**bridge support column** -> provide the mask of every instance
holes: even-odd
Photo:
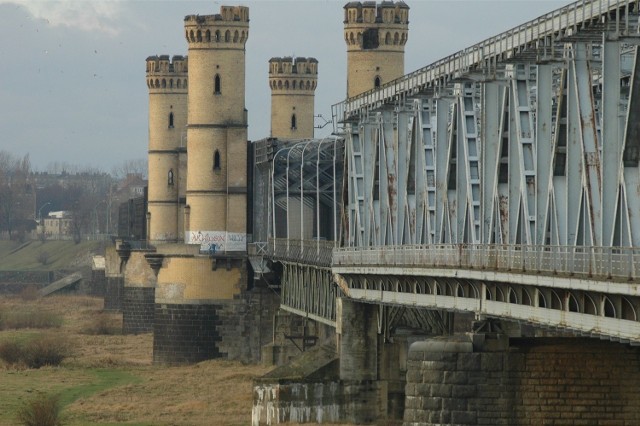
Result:
[[[437,338],[414,343],[409,350],[404,418],[404,426],[422,426],[450,424],[463,425],[595,424],[640,424],[640,395],[637,384],[640,379],[640,350],[622,344],[577,338],[553,338],[511,339],[508,349],[482,333],[444,338]]]
[[[347,381],[377,380],[377,330],[376,325],[377,311],[376,306],[354,302],[340,297],[337,301],[337,330],[339,341],[338,347],[340,356],[340,379]]]

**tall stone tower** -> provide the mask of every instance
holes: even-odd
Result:
[[[187,82],[188,65],[187,58],[182,56],[174,56],[171,62],[168,55],[147,57],[146,64],[147,85],[149,89],[149,140],[148,163],[149,174],[148,207],[148,238],[154,244],[165,242],[173,242],[184,238],[182,222],[184,204],[179,202],[185,191],[184,179],[180,169],[180,156],[184,157],[186,136],[188,87]]]
[[[404,75],[404,50],[408,35],[408,23],[409,7],[403,2],[384,1],[378,5],[374,0],[363,2],[351,2],[345,5],[344,32],[347,49],[347,60],[348,64],[347,79],[347,96],[352,97],[380,86]]]
[[[218,15],[192,15],[185,17],[185,33],[189,49],[188,152],[185,228],[185,242],[189,244],[208,243],[213,252],[246,251],[247,161],[247,115],[245,107],[245,46],[249,32],[249,11],[248,7],[222,6]]]
[[[315,58],[294,58],[288,57],[280,58],[276,57],[269,60],[269,84],[272,92],[271,101],[271,136],[277,138],[294,139],[314,138],[314,95],[317,84],[318,62]]]

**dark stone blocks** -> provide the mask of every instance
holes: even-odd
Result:
[[[135,334],[153,332],[153,326],[155,310],[155,289],[151,287],[124,287],[122,308],[123,314],[123,334]]]
[[[218,312],[222,308],[218,305],[163,304],[155,304],[153,353],[154,363],[174,365],[196,363],[204,360],[223,357],[216,344],[220,339],[220,335],[216,326],[221,324]]]
[[[124,287],[124,277],[107,277],[106,282],[104,302],[104,309],[111,311],[118,311],[122,310],[123,297]]]

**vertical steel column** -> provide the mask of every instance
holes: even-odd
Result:
[[[552,135],[553,125],[552,121],[553,111],[553,64],[538,64],[537,71],[536,133],[535,137],[536,145],[537,181],[536,196],[537,200],[536,207],[536,234],[534,243],[540,245],[546,245],[551,195],[550,191],[553,174],[553,146]]]
[[[560,212],[559,216],[566,215],[566,245],[584,245],[584,239],[583,230],[584,224],[581,217],[584,192],[583,183],[583,153],[582,146],[579,102],[577,90],[575,59],[575,44],[574,49],[569,51],[567,70],[566,100],[567,104],[567,139],[566,156],[567,160],[566,199],[567,212]]]
[[[436,100],[436,133],[435,137],[436,151],[436,182],[440,190],[435,202],[436,216],[435,243],[443,243],[450,242],[452,232],[449,217],[449,198],[455,199],[453,191],[449,192],[448,185],[448,178],[451,166],[450,161],[452,153],[452,145],[455,141],[452,135],[452,131],[449,120],[455,118],[456,105],[442,98]]]
[[[585,237],[590,236],[590,238],[585,240],[585,245],[602,246],[602,175],[599,145],[595,116],[595,102],[593,96],[593,82],[590,64],[591,56],[591,45],[586,43],[577,43],[575,47],[575,59],[573,63],[576,77],[576,91],[579,104],[583,156],[580,157],[584,163],[584,176],[586,188],[586,212],[588,221],[585,225]]]
[[[620,132],[622,117],[620,109],[620,87],[621,81],[620,42],[616,40],[608,40],[608,33],[603,33],[602,70],[602,188],[602,246],[613,246],[616,220],[618,213],[621,181],[623,168],[622,157],[622,140]]]
[[[495,231],[495,220],[498,195],[497,191],[498,163],[500,159],[501,138],[500,117],[502,110],[502,91],[497,81],[487,81],[482,86],[483,91],[482,100],[482,138],[483,142],[480,157],[483,165],[482,170],[482,220],[481,243],[490,244],[494,241],[492,237]]]

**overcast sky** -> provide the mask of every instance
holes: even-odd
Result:
[[[0,149],[21,156],[28,153],[36,170],[45,170],[51,162],[64,162],[109,171],[126,160],[145,158],[148,144],[148,92],[145,81],[145,58],[153,54],[187,55],[187,44],[183,35],[183,19],[186,14],[217,14],[221,4],[250,6],[250,36],[247,45],[247,83],[246,104],[249,111],[249,139],[256,140],[268,136],[270,124],[270,90],[268,86],[268,60],[275,56],[313,56],[319,60],[319,80],[315,98],[316,114],[331,117],[331,105],[343,100],[346,90],[346,48],[342,37],[344,0],[235,1],[73,0],[0,0]],[[410,72],[491,36],[570,3],[554,0],[405,0],[411,8],[409,37],[405,57],[405,72]],[[330,133],[330,125],[315,134],[320,137]]]

